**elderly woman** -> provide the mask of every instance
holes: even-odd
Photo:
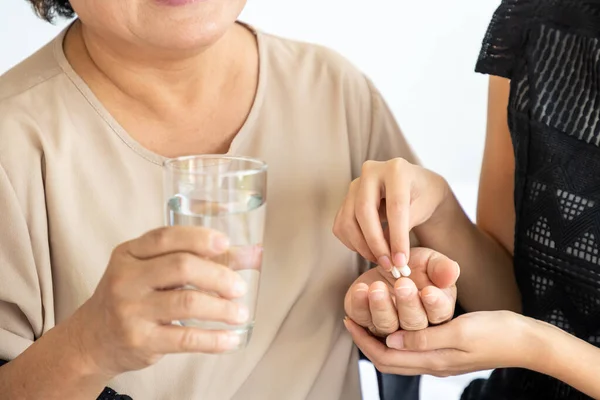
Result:
[[[119,398],[116,392],[137,399],[338,399],[360,399],[356,351],[342,325],[344,294],[363,264],[330,233],[330,226],[347,187],[367,159],[413,158],[389,110],[370,82],[346,61],[327,49],[266,35],[236,21],[246,1],[237,0],[30,0],[39,14],[46,19],[77,14],[78,19],[48,45],[0,78],[0,358],[7,362],[0,369],[0,394],[9,399],[76,399]],[[237,345],[236,337],[224,332],[171,325],[169,321],[191,318],[235,323],[246,320],[244,310],[231,301],[247,290],[237,274],[206,259],[227,250],[228,238],[207,230],[184,228],[159,228],[163,224],[162,175],[164,161],[177,155],[223,153],[261,157],[269,164],[269,205],[261,290],[252,342],[244,351],[218,356]],[[219,294],[219,298],[193,291],[168,290],[188,284]]]

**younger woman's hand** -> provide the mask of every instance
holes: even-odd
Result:
[[[429,222],[435,222],[435,215],[440,206],[449,196],[451,192],[447,183],[441,176],[419,166],[412,164],[400,158],[384,162],[367,161],[363,166],[361,177],[352,182],[346,198],[335,220],[333,232],[348,248],[359,253],[366,259],[376,263],[389,272],[393,266],[401,267],[407,264],[409,258],[410,246],[409,234],[412,229]],[[389,231],[385,230],[382,225],[387,223]]]
[[[380,372],[408,376],[425,374],[441,377],[452,376],[472,372],[507,367],[521,367],[535,370],[544,355],[539,342],[539,335],[546,331],[556,330],[555,327],[544,326],[538,322],[518,314],[506,311],[494,311],[492,312],[479,312],[462,315],[446,324],[412,332],[400,331],[388,336],[385,344],[372,336],[366,330],[349,319],[345,320],[345,324],[358,347]]]

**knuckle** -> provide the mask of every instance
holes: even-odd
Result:
[[[358,216],[362,216],[367,215],[372,208],[372,205],[365,199],[361,197],[356,200],[355,207],[355,211],[357,215]]]
[[[399,327],[399,323],[397,320],[391,319],[385,319],[380,321],[376,321],[375,325],[379,331],[387,333],[392,333],[396,331],[397,331],[398,327]]]
[[[344,212],[341,212],[336,219],[332,231],[334,235],[338,238],[342,238],[346,236],[348,232],[351,232],[354,227],[354,215],[349,215]]]
[[[113,250],[111,254],[111,262],[120,258],[125,254],[126,254],[129,247],[129,243],[127,241],[126,243],[122,243],[116,246]]]
[[[149,234],[152,244],[157,248],[165,249],[169,247],[170,239],[170,231],[169,227],[163,227],[154,230]]]
[[[113,314],[117,319],[120,323],[127,321],[134,317],[136,314],[137,307],[136,307],[129,303],[125,302],[122,302],[115,305]]]
[[[409,348],[416,351],[426,351],[428,348],[428,344],[427,335],[423,330],[413,332],[405,337],[406,343]]]
[[[375,169],[376,169],[380,162],[375,161],[371,160],[367,160],[369,161],[364,162],[361,169],[361,175],[365,175],[370,173]]]
[[[198,309],[198,293],[193,290],[182,290],[179,299],[179,306],[182,310],[184,312],[189,315]]]
[[[403,158],[399,157],[388,161],[388,165],[390,165],[393,171],[397,173],[400,172],[400,173],[404,171],[408,167],[411,165],[408,161]]]
[[[191,279],[193,272],[193,263],[192,256],[187,254],[178,254],[174,256],[172,268],[173,268],[178,277],[187,282]]]
[[[424,329],[428,327],[428,321],[426,317],[416,317],[414,318],[405,318],[401,320],[400,324],[403,329],[407,331],[419,331]]]
[[[452,319],[453,315],[453,311],[451,310],[449,311],[436,313],[430,317],[429,318],[429,322],[432,324],[441,324],[447,322]]]
[[[340,234],[343,235],[351,232],[356,228],[356,224],[354,218],[345,218],[343,222],[340,225]]]
[[[129,286],[128,281],[126,277],[122,272],[116,273],[111,273],[106,276],[107,290],[112,299],[117,299],[123,297],[123,294],[129,290]]]
[[[339,219],[336,218],[336,219],[332,228],[332,232],[335,237],[339,238],[341,234],[340,224]]]
[[[146,341],[142,334],[136,330],[127,330],[124,334],[124,341],[127,347],[134,350],[141,349]]]
[[[197,332],[191,329],[185,329],[182,334],[179,345],[180,349],[186,352],[192,352],[199,349],[201,341],[199,336]]]
[[[398,319],[395,315],[384,315],[386,316],[376,317],[372,319],[377,329],[385,331],[390,331],[395,332],[398,328],[399,324]]]
[[[407,212],[408,204],[402,199],[395,198],[393,199],[387,199],[386,202],[386,208],[389,213],[393,213],[395,215],[399,215],[403,214]]]

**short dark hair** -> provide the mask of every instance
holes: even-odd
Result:
[[[70,18],[74,16],[74,11],[70,4],[69,0],[26,0],[31,4],[38,15],[39,16],[49,22],[52,22],[56,16]]]

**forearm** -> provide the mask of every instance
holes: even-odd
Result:
[[[421,245],[436,250],[454,260],[460,265],[461,274],[457,284],[458,290],[458,299],[462,307],[468,311],[480,311],[507,310],[520,312],[521,304],[520,295],[515,279],[511,255],[496,241],[477,227],[464,212],[455,197],[450,193],[447,199],[440,207],[429,222],[414,230]]]
[[[560,380],[582,392],[596,399],[600,399],[600,381],[598,377],[600,373],[600,349],[563,331],[556,327],[540,321],[533,321],[531,335],[531,346],[537,346],[536,357],[529,357],[530,362],[525,359],[521,366],[548,375]]]
[[[38,340],[21,355],[4,366],[0,368],[0,393],[10,399],[39,399],[52,400],[57,399],[95,400],[102,391],[110,378],[96,372],[82,357],[79,350],[73,340],[67,325],[54,328]]]

